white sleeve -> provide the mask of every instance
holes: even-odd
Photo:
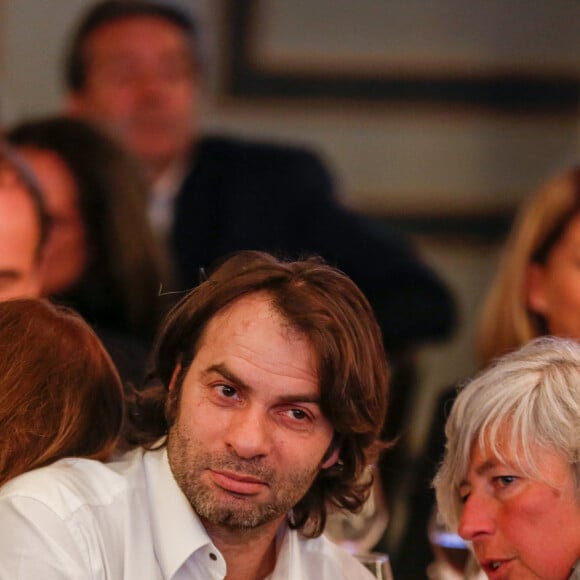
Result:
[[[16,496],[11,496],[0,499],[0,580],[41,580],[89,579],[93,578],[87,559],[82,555],[83,551],[67,522],[42,503],[32,498]]]

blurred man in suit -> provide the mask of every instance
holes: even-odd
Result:
[[[262,249],[295,258],[304,253],[317,253],[352,277],[370,299],[380,322],[387,348],[392,349],[447,335],[453,323],[453,305],[448,291],[436,275],[417,258],[407,242],[375,222],[345,209],[335,199],[330,175],[317,157],[303,149],[250,142],[224,137],[202,137],[199,130],[199,117],[202,68],[196,25],[189,15],[170,3],[155,1],[106,0],[91,7],[78,26],[70,45],[66,65],[69,110],[109,129],[142,163],[152,183],[149,207],[152,224],[169,251],[180,288],[196,284],[199,270],[226,253],[242,249]]]

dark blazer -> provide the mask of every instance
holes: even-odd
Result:
[[[416,255],[408,242],[379,223],[345,208],[334,197],[332,180],[319,159],[310,152],[298,148],[209,136],[198,144],[192,155],[192,167],[183,184],[177,198],[172,245],[177,268],[182,284],[187,288],[197,284],[199,268],[232,251],[244,249],[263,250],[291,258],[314,253],[345,272],[359,285],[373,306],[382,329],[387,349],[447,335],[454,323],[453,301],[445,285]]]

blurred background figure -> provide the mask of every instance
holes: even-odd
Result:
[[[48,226],[48,219],[40,191],[33,177],[13,152],[5,145],[0,143],[0,301],[18,297],[32,297],[40,295],[40,263],[44,252]]]
[[[124,378],[140,379],[146,351],[156,329],[162,307],[159,294],[162,289],[162,276],[159,268],[155,246],[145,213],[146,190],[139,171],[124,150],[109,138],[80,120],[61,117],[55,117],[25,122],[9,129],[7,139],[32,169],[43,189],[51,225],[42,263],[42,294],[75,309],[95,328],[116,361]]]
[[[216,259],[239,249],[257,249],[295,257],[305,253],[317,253],[346,272],[365,292],[377,313],[387,347],[400,348],[423,340],[446,337],[453,324],[453,305],[449,292],[433,271],[421,262],[407,242],[377,223],[346,210],[336,202],[329,173],[317,157],[305,150],[268,143],[249,142],[227,137],[210,137],[200,135],[200,102],[203,80],[197,25],[186,12],[169,2],[110,0],[93,4],[79,24],[69,46],[65,71],[70,112],[101,125],[114,135],[138,158],[150,178],[149,216],[159,239],[163,241],[182,288],[197,282],[199,267],[206,267]]]
[[[458,396],[446,425],[447,446],[444,460],[435,480],[439,512],[446,524],[470,542],[483,570],[489,577],[506,579],[537,578],[557,580],[577,579],[580,572],[580,447],[579,429],[580,421],[580,347],[575,340],[540,338],[498,360],[463,389]]]
[[[478,350],[481,361],[486,363],[497,357],[524,344],[535,337],[549,334],[580,339],[580,166],[573,166],[550,179],[535,192],[521,208],[505,247],[496,277],[491,286],[482,314],[478,337]]]
[[[63,307],[55,306],[44,300],[32,299],[15,299],[0,303],[0,485],[26,471],[46,465],[65,456],[80,456],[103,460],[108,458],[116,447],[123,421],[123,399],[121,383],[113,363],[94,332],[76,313]]]

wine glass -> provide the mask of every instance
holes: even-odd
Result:
[[[429,566],[428,573],[429,578],[437,579],[440,578],[464,578],[466,566],[470,555],[469,544],[463,540],[460,536],[448,529],[441,521],[436,510],[432,514],[429,522],[428,529],[429,540],[435,556],[435,561]]]
[[[355,554],[355,557],[369,570],[372,572],[377,580],[393,580],[393,576],[389,558],[387,554],[379,552],[367,552],[369,553]]]

